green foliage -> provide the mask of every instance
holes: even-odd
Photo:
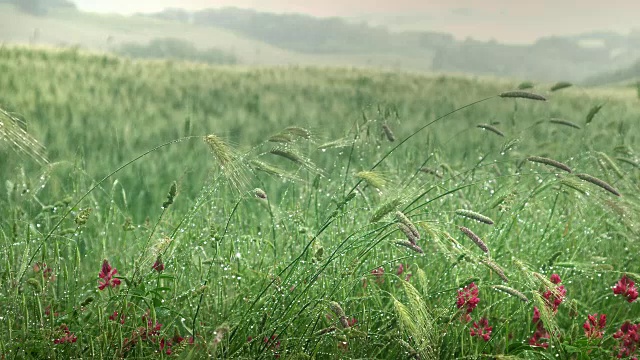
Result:
[[[519,85],[514,82],[343,69],[216,67],[193,63],[136,61],[74,50],[34,50],[7,46],[0,49],[0,103],[18,127],[45,146],[48,163],[40,163],[13,151],[7,137],[0,138],[0,265],[0,355],[9,358],[267,358],[392,359],[419,356],[426,359],[487,358],[609,358],[619,342],[612,336],[626,320],[638,322],[640,310],[610,290],[625,272],[636,280],[640,215],[637,120],[640,110],[626,92],[560,91],[546,102],[525,92],[503,92]],[[582,327],[589,313],[608,314],[604,338],[587,340]],[[592,107],[607,102],[596,120],[579,130],[548,122],[554,118],[582,119]],[[539,307],[544,328],[550,332],[549,349],[528,346],[537,325],[532,322],[533,306]],[[458,291],[473,282],[477,285],[479,301],[471,313],[457,303]],[[550,280],[551,273],[560,275],[567,296],[555,312],[544,298],[561,293]],[[489,341],[470,334],[483,317],[493,329]],[[463,226],[479,236],[490,251],[486,255],[458,229]],[[498,124],[505,136],[482,136],[477,124]],[[381,127],[391,123],[397,141],[385,140]]]

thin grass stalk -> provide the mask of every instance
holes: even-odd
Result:
[[[197,139],[201,139],[201,136],[189,136],[170,141],[155,147],[130,160],[113,171],[97,182],[88,190],[71,206],[68,209],[60,218],[46,236],[41,240],[33,254],[29,258],[28,264],[32,263],[38,253],[42,247],[51,237],[73,210],[92,192],[108,179],[123,169],[140,159],[158,150],[167,146],[187,140]],[[20,281],[27,271],[25,270],[19,274],[18,280]]]

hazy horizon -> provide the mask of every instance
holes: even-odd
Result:
[[[484,1],[482,5],[470,0],[458,0],[454,1],[436,0],[426,3],[414,0],[398,0],[393,2],[369,3],[362,0],[327,1],[315,3],[278,0],[153,0],[139,0],[134,3],[126,0],[73,0],[81,10],[104,13],[116,13],[126,15],[161,11],[167,8],[180,8],[188,10],[197,10],[209,8],[235,7],[267,12],[306,14],[319,17],[343,17],[385,26],[393,30],[424,30],[450,33],[459,39],[470,37],[482,40],[494,39],[501,42],[518,43],[530,43],[541,37],[553,35],[573,35],[582,33],[606,31],[626,33],[638,26],[636,14],[640,13],[640,4],[622,0],[612,0],[606,3],[589,0],[579,2],[569,1],[538,0],[534,3],[515,3],[505,0]]]

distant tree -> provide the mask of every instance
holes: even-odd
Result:
[[[29,13],[35,15],[45,15],[47,11],[46,0],[15,0],[14,2],[17,7],[24,12]]]
[[[0,0],[0,2],[11,3],[15,4],[17,8],[24,12],[34,15],[43,16],[41,15],[46,15],[49,10],[55,8],[70,8],[75,9],[75,5],[71,2],[66,0]]]

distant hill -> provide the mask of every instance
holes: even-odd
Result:
[[[626,68],[600,74],[590,77],[585,80],[585,84],[590,85],[608,85],[621,84],[625,85],[630,84],[640,84],[640,60],[630,66]]]
[[[133,16],[103,15],[83,12],[64,6],[65,0],[50,0],[45,13],[36,14],[12,3],[19,0],[0,0],[0,42],[74,46],[105,51],[132,54],[146,53],[144,57],[174,58],[217,63],[234,63],[250,65],[293,65],[374,67],[397,70],[449,72],[499,76],[549,82],[561,80],[580,82],[595,75],[613,72],[627,68],[640,58],[640,32],[624,35],[609,33],[595,33],[566,37],[544,37],[532,45],[514,45],[468,39],[459,42],[451,35],[425,31],[409,31],[395,32],[382,27],[340,18],[318,18],[296,14],[274,14],[231,8],[190,12],[177,9],[169,9],[159,13]],[[175,56],[176,49],[189,54]],[[44,0],[25,0],[42,4]]]
[[[610,33],[600,33],[584,34],[572,37],[550,37],[542,38],[532,45],[513,45],[501,44],[494,41],[480,41],[471,39],[456,41],[451,35],[424,31],[407,31],[393,32],[382,26],[374,26],[337,18],[318,18],[296,14],[273,14],[233,8],[191,12],[177,9],[168,10],[149,16],[204,26],[215,26],[284,49],[310,54],[365,54],[384,53],[395,54],[404,58],[422,58],[431,71],[458,72],[515,77],[551,81],[560,79],[572,81],[578,81],[600,72],[627,66],[640,56],[640,37],[633,34],[627,36]]]

